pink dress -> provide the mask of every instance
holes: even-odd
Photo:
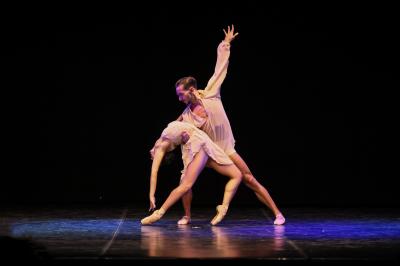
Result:
[[[181,145],[182,157],[184,168],[182,171],[182,178],[184,173],[188,166],[191,162],[196,154],[200,149],[204,149],[208,156],[214,160],[217,163],[221,165],[229,165],[233,164],[232,160],[228,157],[224,151],[219,147],[209,138],[207,134],[190,123],[177,121],[173,121],[164,129],[160,137],[164,139],[168,139],[176,146]],[[189,134],[190,138],[184,145],[182,142],[181,135],[184,130]]]

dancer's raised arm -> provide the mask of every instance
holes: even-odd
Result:
[[[229,62],[230,52],[230,44],[235,38],[239,33],[234,33],[234,24],[231,29],[228,25],[227,31],[223,30],[225,34],[225,39],[219,43],[217,50],[217,59],[213,76],[210,79],[205,89],[206,94],[207,92],[207,97],[219,97],[220,93],[220,89],[223,82],[226,76]]]

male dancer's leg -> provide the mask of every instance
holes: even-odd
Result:
[[[238,153],[234,153],[229,156],[234,163],[239,168],[243,175],[243,182],[250,188],[254,191],[258,199],[272,210],[276,218],[274,222],[276,224],[283,224],[285,220],[281,212],[276,205],[265,187],[260,184],[253,175],[245,162]]]

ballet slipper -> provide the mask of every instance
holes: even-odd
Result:
[[[186,225],[190,223],[191,221],[190,217],[188,216],[184,216],[176,223],[179,225]]]
[[[219,204],[216,208],[217,212],[216,216],[212,219],[211,224],[214,225],[215,225],[222,221],[227,212],[228,208],[228,206],[220,205]]]
[[[160,209],[155,211],[149,216],[148,216],[141,220],[141,224],[144,225],[148,225],[153,223],[161,219],[165,212],[163,209]]]
[[[274,225],[283,225],[285,223],[285,219],[283,215],[280,213],[277,215],[276,214],[276,218],[274,222]]]

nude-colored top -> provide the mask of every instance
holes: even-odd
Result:
[[[226,77],[230,53],[230,43],[223,41],[219,45],[217,51],[217,60],[214,73],[204,90],[198,90],[198,96],[201,103],[204,108],[208,118],[203,118],[193,113],[188,105],[182,114],[182,121],[190,123],[207,133],[211,140],[215,142],[228,156],[236,152],[234,148],[235,144],[235,141],[230,124],[222,103],[220,93],[221,85]]]
[[[164,129],[161,135],[161,138],[165,138],[170,140],[175,146],[181,145],[182,157],[184,168],[182,171],[183,175],[186,169],[193,159],[196,153],[200,151],[200,149],[204,149],[208,156],[212,158],[216,163],[223,165],[229,165],[233,163],[229,157],[225,154],[223,150],[219,147],[209,138],[207,134],[190,123],[177,121],[173,121]],[[186,131],[190,137],[188,141],[184,145],[182,142],[181,135],[183,131]]]

